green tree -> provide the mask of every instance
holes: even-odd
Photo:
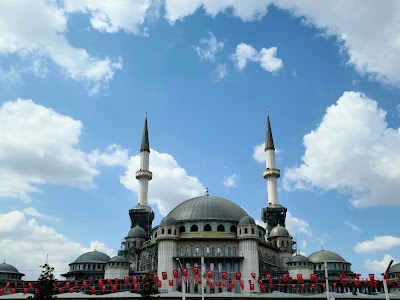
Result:
[[[144,281],[142,283],[142,288],[140,291],[141,296],[145,299],[150,299],[154,297],[154,295],[158,294],[158,289],[157,284],[158,283],[153,281],[153,277],[152,275],[148,275]]]
[[[42,270],[41,274],[37,281],[37,283],[33,286],[35,287],[35,291],[37,291],[34,296],[33,299],[42,299],[40,300],[48,299],[52,299],[56,298],[55,293],[56,295],[56,290],[52,288],[56,282],[56,280],[53,273],[54,269],[53,267],[50,267],[47,263],[41,266]]]

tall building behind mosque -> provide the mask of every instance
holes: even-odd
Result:
[[[266,168],[262,175],[266,181],[268,199],[265,199],[265,207],[260,206],[262,219],[265,227],[256,224],[255,220],[242,208],[230,200],[209,194],[208,190],[202,195],[184,201],[172,209],[161,221],[159,225],[152,224],[155,215],[148,203],[148,188],[153,175],[149,168],[150,148],[147,116],[146,115],[140,149],[140,166],[136,173],[136,178],[139,182],[138,200],[129,211],[131,223],[117,256],[111,257],[97,250],[85,253],[69,264],[69,271],[62,275],[69,281],[129,278],[136,275],[149,274],[158,274],[161,284],[159,288],[167,292],[171,292],[182,289],[182,276],[188,293],[199,293],[202,289],[207,293],[216,293],[224,291],[247,293],[253,288],[255,292],[260,291],[261,284],[267,286],[272,283],[279,282],[284,278],[298,284],[302,280],[309,281],[312,274],[316,274],[318,282],[325,282],[325,262],[330,281],[339,281],[339,274],[354,276],[350,263],[334,252],[323,250],[318,251],[306,257],[297,253],[296,242],[285,227],[287,209],[278,202],[277,181],[281,174],[276,165],[274,141],[269,116],[267,117],[265,147]]]

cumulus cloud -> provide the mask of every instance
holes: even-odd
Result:
[[[39,212],[34,208],[32,207],[27,207],[29,208],[25,208],[21,211],[27,216],[30,216],[45,220],[47,221],[58,222],[60,221],[60,219],[56,217],[43,214]]]
[[[228,75],[228,72],[226,64],[218,64],[214,72],[214,74],[217,80],[221,80],[222,79]]]
[[[195,46],[194,49],[200,58],[201,61],[209,61],[214,62],[215,60],[215,56],[218,52],[222,50],[224,46],[224,43],[217,40],[215,36],[210,31],[209,33],[209,39],[204,38],[200,40],[200,46]]]
[[[393,257],[387,254],[385,254],[382,260],[383,261],[373,260],[366,260],[363,265],[363,266],[367,271],[372,273],[381,274],[386,271],[387,268],[391,260],[395,260]]]
[[[357,71],[361,74],[368,74],[370,77],[380,81],[398,85],[400,84],[400,74],[398,70],[400,66],[400,58],[398,54],[400,47],[400,3],[394,0],[381,2],[373,1],[345,1],[347,0],[317,2],[304,0],[299,1],[295,0],[275,0],[273,4],[281,9],[285,9],[291,12],[296,16],[305,18],[307,24],[311,24],[322,30],[326,36],[334,36],[338,39],[341,50],[349,56],[348,63],[354,66]]]
[[[65,10],[69,13],[73,13],[78,12],[90,14],[90,21],[93,28],[102,32],[115,33],[122,30],[128,33],[147,35],[147,28],[143,26],[150,9],[154,1],[152,0],[138,0],[134,1],[128,0],[64,0]]]
[[[309,225],[305,220],[295,217],[288,211],[286,215],[286,220],[285,225],[290,234],[290,235],[294,236],[299,233],[303,234],[309,237],[313,236],[312,235],[312,232]]]
[[[29,280],[33,280],[37,279],[40,273],[39,265],[45,262],[47,254],[49,257],[49,262],[55,269],[55,275],[59,276],[63,272],[68,271],[68,264],[73,261],[80,255],[84,253],[96,249],[103,252],[113,257],[113,249],[108,248],[105,244],[97,241],[91,242],[90,246],[86,247],[78,243],[72,241],[66,236],[57,232],[54,228],[42,225],[33,218],[21,211],[16,210],[4,214],[0,214],[0,224],[3,224],[0,228],[0,256],[5,258],[8,263],[13,265],[21,272],[26,274],[24,279]],[[19,259],[14,261],[15,256]]]
[[[67,15],[62,7],[57,6],[57,2],[44,0],[24,1],[0,1],[0,54],[19,57],[19,62],[14,66],[8,66],[13,72],[14,80],[28,70],[34,75],[41,77],[45,76],[47,71],[46,62],[48,58],[61,68],[67,77],[84,83],[90,94],[95,94],[105,87],[113,77],[115,71],[122,68],[122,58],[112,59],[107,57],[103,59],[91,56],[85,49],[73,47],[66,38],[67,26]],[[20,67],[21,62],[30,62],[27,66]]]
[[[363,94],[355,92],[345,92],[334,105],[330,106],[318,127],[304,137],[305,154],[302,158],[303,163],[297,167],[287,168],[283,177],[283,185],[286,190],[301,189],[314,189],[329,190],[336,189],[341,192],[351,195],[350,202],[357,207],[380,205],[396,205],[400,204],[398,195],[400,191],[400,163],[400,129],[389,128],[385,120],[386,112],[378,107],[377,102],[368,98]]]
[[[362,242],[358,242],[353,248],[355,252],[360,253],[370,253],[380,251],[385,251],[400,246],[400,237],[388,236],[377,236],[373,238],[375,239]]]
[[[225,176],[223,179],[223,185],[229,188],[233,187],[237,187],[237,183],[239,179],[239,176],[235,174],[234,174],[230,176]]]
[[[362,230],[360,227],[353,224],[349,221],[345,221],[345,225],[349,227],[353,230],[359,232],[363,231]]]
[[[0,107],[0,122],[2,126],[0,133],[0,160],[1,164],[0,177],[0,197],[13,197],[29,202],[31,193],[40,191],[39,186],[48,183],[84,188],[94,188],[93,178],[101,172],[94,166],[101,165],[113,166],[127,164],[127,152],[116,145],[112,145],[103,154],[100,150],[95,150],[88,154],[78,148],[79,140],[83,126],[81,122],[60,114],[49,108],[37,104],[30,100],[18,100],[5,102]]]
[[[195,13],[199,8],[203,8],[206,13],[212,17],[214,17],[221,13],[231,12],[234,16],[239,18],[245,22],[253,21],[262,19],[267,12],[268,5],[271,3],[271,0],[250,0],[246,1],[236,0],[225,0],[221,1],[209,0],[182,1],[178,0],[166,0],[165,3],[166,18],[171,24]]]
[[[260,163],[264,163],[266,162],[265,151],[265,144],[264,142],[262,143],[257,145],[253,147],[253,153],[252,158],[256,160],[256,161]],[[276,156],[277,156],[284,151],[281,149],[276,148],[275,151]]]
[[[205,188],[196,177],[190,176],[177,162],[172,155],[165,153],[160,153],[153,149],[151,149],[149,168],[153,173],[153,178],[149,184],[149,198],[148,200],[150,204],[155,204],[162,215],[167,215],[170,210],[177,205],[187,199],[205,194]],[[139,183],[135,176],[136,171],[140,169],[140,155],[137,155],[130,157],[127,170],[124,175],[120,177],[120,182],[128,189],[138,193],[139,189]]]
[[[263,47],[259,52],[254,48],[250,45],[243,43],[237,45],[235,53],[231,56],[234,61],[236,66],[239,70],[243,70],[247,64],[248,61],[260,63],[260,66],[266,71],[270,72],[274,72],[282,68],[283,64],[282,60],[276,57],[277,51],[277,47],[272,47],[267,49]]]

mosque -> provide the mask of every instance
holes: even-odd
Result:
[[[320,250],[306,257],[296,252],[296,242],[285,227],[285,222],[287,209],[278,203],[277,182],[281,171],[276,167],[275,150],[269,115],[267,121],[265,147],[266,168],[262,176],[267,182],[268,199],[266,207],[260,207],[263,221],[267,228],[258,225],[240,206],[229,200],[211,195],[206,191],[205,195],[186,200],[175,207],[162,220],[159,225],[153,225],[154,213],[148,203],[148,185],[153,175],[149,168],[150,151],[147,116],[145,120],[140,152],[140,168],[136,173],[136,178],[139,182],[138,204],[129,210],[131,225],[117,256],[111,258],[107,254],[97,251],[85,253],[69,264],[69,271],[62,275],[68,281],[96,280],[114,278],[122,279],[145,274],[157,274],[159,281],[159,289],[165,292],[181,291],[183,285],[188,293],[199,294],[202,288],[208,294],[226,291],[241,293],[274,291],[291,292],[304,287],[323,293],[326,270],[330,282],[344,288],[343,276],[354,279],[358,275],[351,270],[351,264],[338,254],[327,250]],[[23,275],[12,266],[2,263],[0,267],[0,281],[20,281]],[[400,263],[389,269],[390,276],[397,277],[400,273]]]

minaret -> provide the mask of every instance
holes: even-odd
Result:
[[[129,211],[131,222],[131,229],[137,225],[144,229],[146,232],[148,238],[152,227],[152,222],[154,219],[154,213],[151,208],[148,204],[148,183],[152,178],[152,174],[149,170],[149,160],[150,150],[148,133],[147,116],[146,114],[144,125],[141,147],[140,150],[140,169],[136,173],[136,177],[139,181],[138,204],[131,209]]]
[[[140,151],[140,169],[136,173],[136,177],[139,181],[139,194],[138,201],[140,206],[147,206],[148,194],[148,183],[152,178],[152,174],[149,170],[149,157],[150,151],[148,134],[147,117],[146,115],[143,133],[141,146]]]
[[[267,115],[266,139],[265,144],[266,169],[263,173],[263,177],[267,180],[268,204],[267,207],[262,209],[262,216],[263,222],[267,223],[268,235],[274,226],[280,225],[285,226],[285,220],[287,209],[278,203],[277,180],[280,176],[280,170],[276,168],[275,151],[270,121],[269,115]]]

